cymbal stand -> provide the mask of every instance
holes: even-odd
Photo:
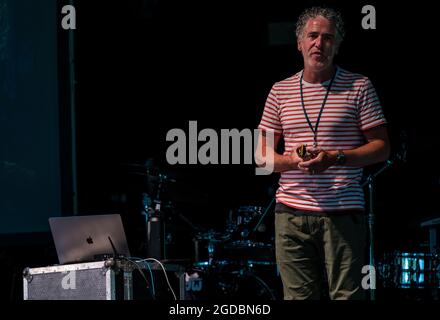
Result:
[[[251,232],[248,236],[255,233],[258,229],[264,219],[268,213],[270,209],[274,203],[276,198],[276,196],[274,196],[269,204],[266,208],[264,212],[261,216],[258,222],[255,226]]]
[[[161,202],[160,197],[163,183],[166,178],[167,177],[163,175],[159,175],[157,190],[157,194],[153,202],[145,200],[146,195],[144,195],[144,208],[146,216],[147,230],[147,256],[154,258],[158,260],[162,260],[165,254],[164,245],[164,219],[163,214],[161,210]]]
[[[193,232],[198,232],[202,229],[193,223],[185,216],[175,210],[171,203],[162,203],[161,196],[165,183],[170,182],[176,182],[176,180],[170,178],[165,174],[159,174],[156,179],[157,187],[155,199],[150,199],[147,194],[143,194],[143,204],[147,225],[147,253],[148,257],[152,257],[159,260],[163,259],[167,259],[166,241],[167,223],[170,213],[180,219],[191,228]],[[167,208],[171,210],[163,210]]]
[[[370,268],[375,268],[374,249],[374,225],[375,221],[374,204],[373,202],[374,198],[374,186],[375,178],[384,171],[391,166],[394,162],[394,160],[388,160],[378,171],[374,173],[369,175],[366,180],[361,186],[363,187],[368,184],[369,196],[368,200],[369,204],[368,218],[369,236],[369,262]],[[374,279],[370,279],[370,284],[374,283],[370,289],[370,300],[376,300],[376,274],[374,271]]]

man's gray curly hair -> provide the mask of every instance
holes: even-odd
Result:
[[[344,24],[341,14],[337,11],[331,8],[321,7],[313,7],[305,10],[300,16],[296,24],[296,33],[297,39],[301,39],[304,33],[305,26],[309,20],[318,17],[316,16],[321,16],[334,23],[336,31],[336,40],[341,43],[345,35]]]

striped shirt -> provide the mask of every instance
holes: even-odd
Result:
[[[319,123],[317,139],[318,146],[324,150],[350,150],[365,144],[364,131],[382,124],[386,123],[378,97],[372,84],[368,78],[359,74],[350,72],[338,67],[336,75]],[[330,166],[326,171],[315,175],[310,175],[298,170],[282,171],[276,196],[278,202],[297,209],[315,211],[364,210],[365,205],[363,191],[360,185],[363,169],[359,167],[339,166]],[[285,141],[285,148],[284,155],[290,155],[299,144],[313,145],[314,135],[305,117],[301,102],[300,87],[300,82],[302,71],[282,81],[275,83],[268,96],[263,113],[259,128],[263,130],[271,130],[278,134],[282,134]],[[330,81],[316,84],[307,83],[303,79],[303,91],[305,108],[311,123],[314,128]]]

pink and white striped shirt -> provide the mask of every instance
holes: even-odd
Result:
[[[347,150],[357,148],[365,143],[363,132],[379,125],[386,123],[378,97],[369,79],[362,75],[350,72],[338,67],[337,72],[321,117],[318,129],[317,141],[319,147],[325,150]],[[300,210],[319,211],[364,210],[365,205],[363,191],[360,185],[363,169],[358,167],[340,166],[332,166],[322,173],[315,175],[308,175],[299,170],[282,171],[276,197],[278,202]],[[314,135],[306,120],[301,102],[300,87],[301,72],[274,84],[268,96],[259,127],[263,130],[272,130],[276,133],[284,135],[285,147],[284,155],[292,154],[296,145],[302,144],[313,145]],[[304,104],[311,123],[314,127],[330,81],[318,84],[311,84],[303,80]]]

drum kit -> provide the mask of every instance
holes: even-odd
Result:
[[[181,246],[177,250],[178,252],[182,246],[190,247],[191,259],[185,259],[186,273],[186,294],[189,299],[219,299],[245,296],[256,299],[282,299],[282,285],[276,266],[273,227],[266,218],[274,200],[266,207],[243,205],[229,210],[224,228],[220,230],[201,228],[180,212],[174,212],[169,216],[178,216],[180,220],[178,226],[183,221],[190,231],[191,244],[174,242]],[[370,248],[370,260],[376,268],[376,274],[379,281],[379,287],[401,289],[431,289],[437,301],[437,292],[440,288],[440,251],[435,240],[431,246],[430,252],[414,251],[397,251],[386,253],[376,263],[371,258],[374,254]],[[163,253],[169,236],[165,231],[169,222],[166,211],[173,207],[172,201],[163,201],[167,185],[176,183],[175,175],[166,174],[154,167],[134,165],[135,172],[141,172],[146,178],[148,188],[143,193],[143,209],[147,225],[147,255],[160,260],[174,259]],[[440,219],[431,229],[440,227]],[[370,229],[373,221],[370,211]],[[432,240],[437,237],[431,235]]]
[[[278,276],[275,260],[273,229],[265,219],[272,203],[267,208],[245,205],[229,210],[224,228],[220,230],[208,229],[200,227],[180,212],[174,211],[173,199],[168,191],[170,184],[176,185],[176,176],[172,174],[167,174],[153,166],[133,165],[128,164],[131,171],[145,176],[147,188],[142,192],[142,206],[146,221],[146,238],[147,255],[157,259],[184,263],[187,270],[186,275],[186,296],[190,299],[218,299],[238,297],[243,295],[258,299],[278,299],[281,291],[281,281]],[[175,235],[170,235],[168,231],[173,229],[171,225],[185,225],[192,235],[190,245],[185,241],[175,241],[180,248],[187,251],[184,247],[191,245],[192,249],[191,259],[177,259],[173,256],[165,253],[167,244],[169,238],[179,238]],[[172,220],[177,216],[179,221]]]
[[[250,206],[242,206],[230,211],[225,230],[221,232],[211,230],[196,234],[194,238],[194,262],[187,274],[187,293],[194,299],[236,297],[245,295],[249,297],[274,300],[279,298],[280,288],[280,281],[277,276],[273,239],[267,231],[267,227],[260,222],[265,212],[264,207]]]

